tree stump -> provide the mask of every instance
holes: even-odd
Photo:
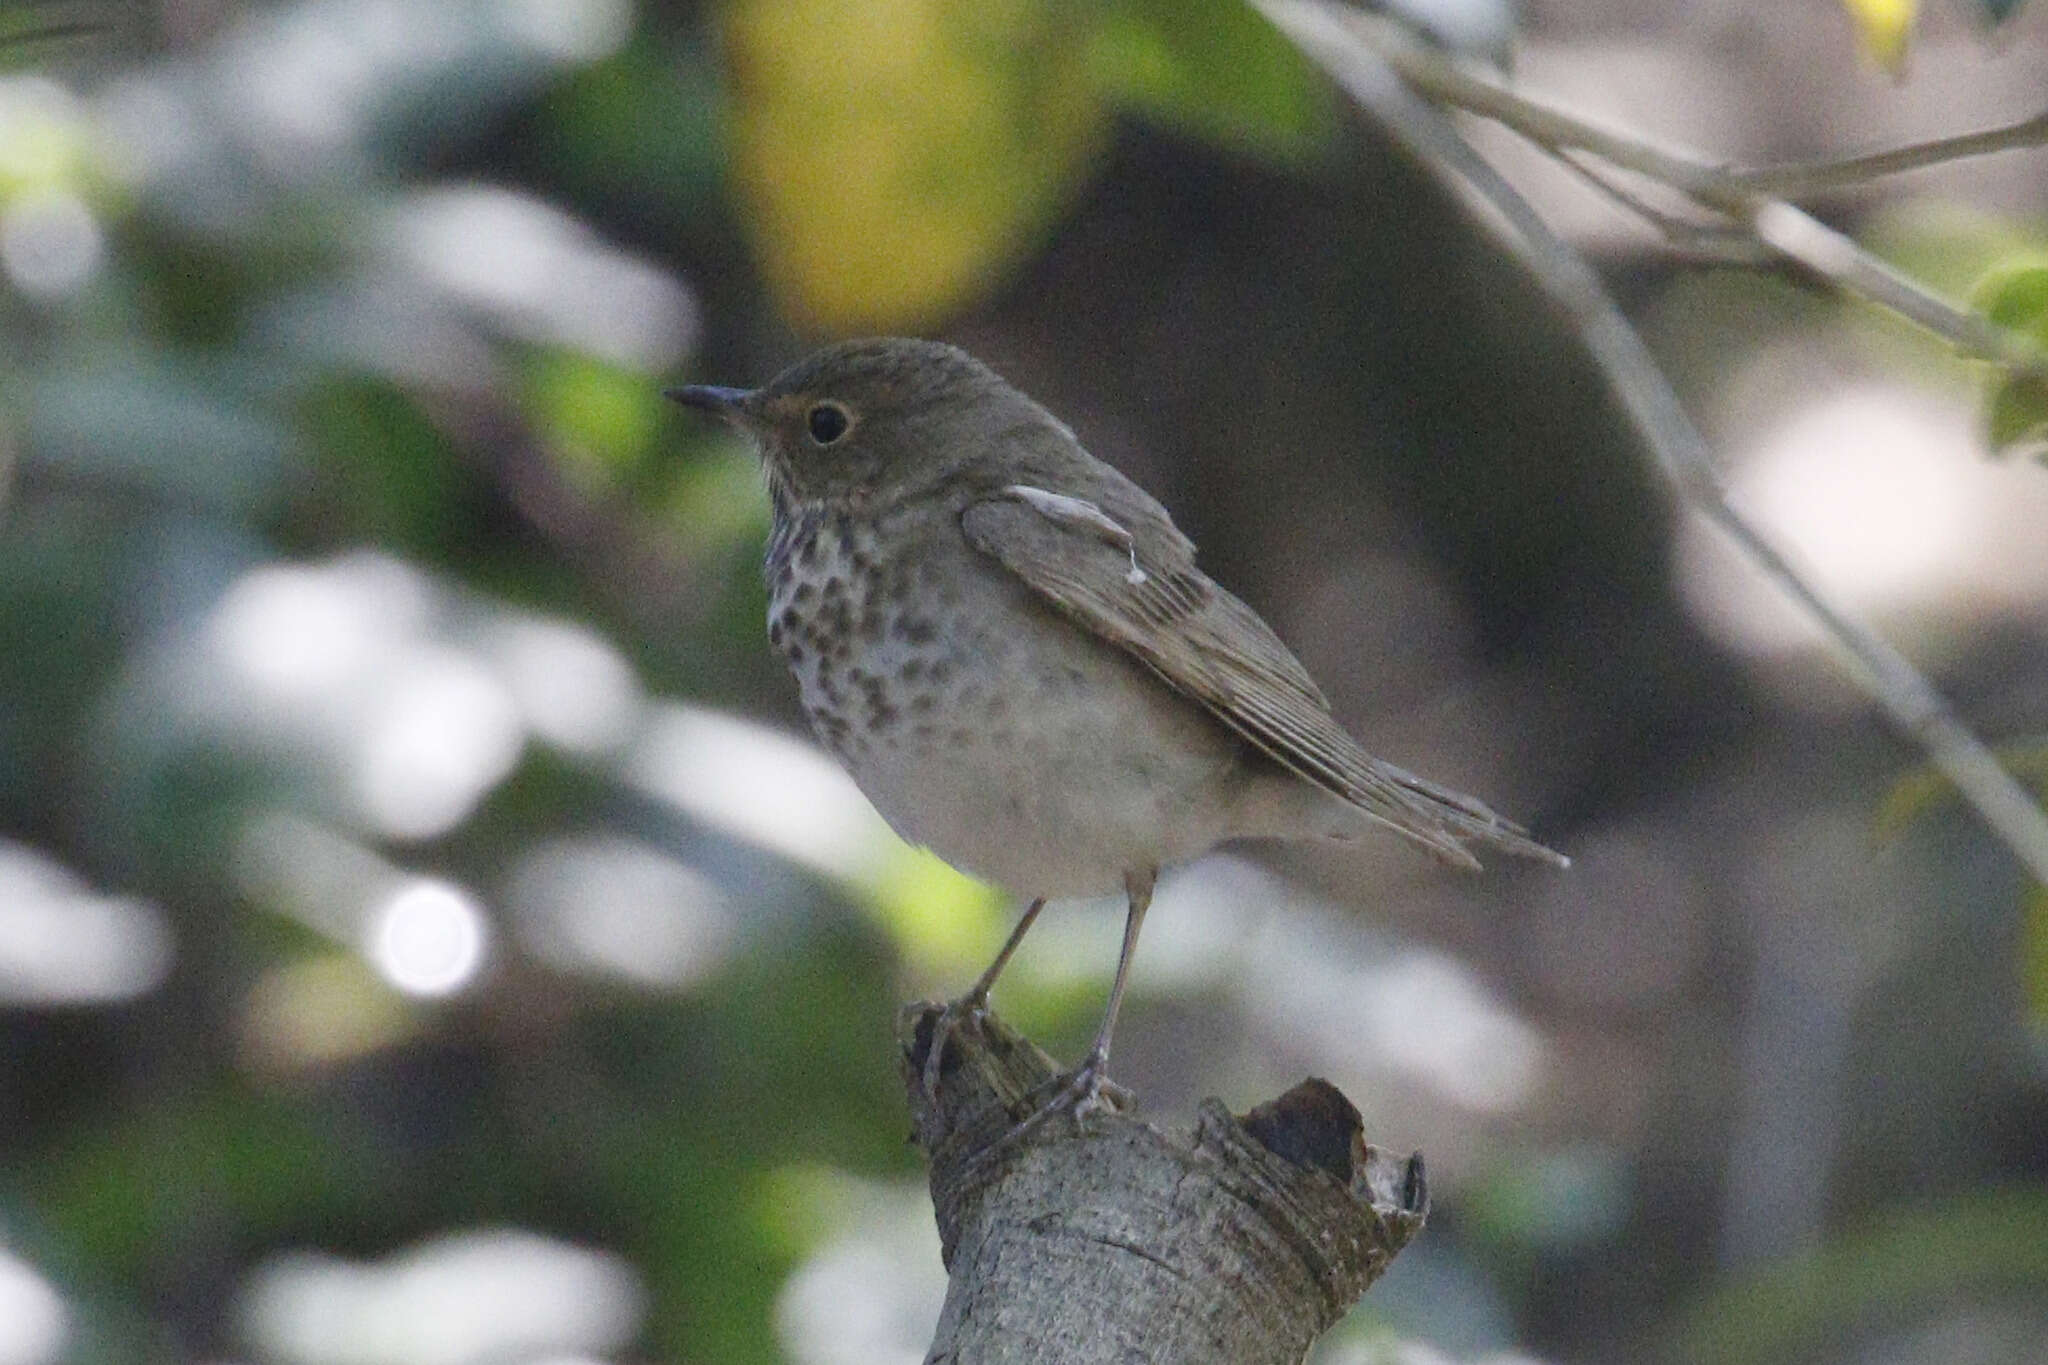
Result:
[[[1424,1224],[1428,1198],[1421,1157],[1393,1158],[1364,1143],[1359,1113],[1333,1085],[1312,1078],[1239,1119],[1214,1098],[1203,1103],[1193,1133],[1165,1134],[1134,1117],[1125,1098],[1080,1122],[1059,1113],[1018,1139],[1007,1135],[1058,1088],[1058,1068],[1045,1053],[990,1015],[960,1021],[947,1035],[936,1087],[928,1094],[923,1072],[940,1006],[923,1003],[905,1008],[897,1026],[916,1143],[924,1152],[950,1286],[926,1365],[1095,1364],[1298,1365],[1314,1340],[1341,1318]]]

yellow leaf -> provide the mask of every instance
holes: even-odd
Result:
[[[733,94],[731,130],[734,169],[766,275],[793,319],[817,330],[909,331],[928,327],[990,288],[1031,249],[1085,179],[1106,143],[1110,116],[1084,61],[1091,8],[1068,0],[730,0],[724,15]]]
[[[1917,0],[1841,0],[1856,25],[1862,46],[1880,64],[1896,76],[1904,70],[1910,34],[1917,12]]]

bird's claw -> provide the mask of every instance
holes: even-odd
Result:
[[[922,1087],[927,1100],[936,1102],[946,1044],[954,1032],[966,1021],[978,1025],[987,1013],[987,998],[985,992],[971,991],[966,995],[947,1002],[933,1019],[930,1040],[921,1075]]]
[[[1092,1053],[1081,1065],[1068,1075],[1054,1094],[994,1144],[996,1148],[1006,1147],[1023,1139],[1054,1115],[1065,1111],[1078,1122],[1094,1114],[1121,1112],[1130,1108],[1134,1098],[1129,1090],[1109,1079],[1106,1072],[1107,1057]]]

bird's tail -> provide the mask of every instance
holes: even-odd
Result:
[[[1396,815],[1382,817],[1385,822],[1451,863],[1476,868],[1477,860],[1465,845],[1474,844],[1568,868],[1570,858],[1533,839],[1525,829],[1499,815],[1481,801],[1384,762],[1381,771],[1401,793],[1403,809]]]
[[[1388,828],[1424,847],[1444,862],[1474,871],[1481,866],[1470,847],[1490,848],[1564,867],[1570,859],[1531,838],[1527,831],[1497,814],[1482,802],[1378,760],[1370,760],[1370,787],[1361,785],[1355,795],[1345,795],[1277,768],[1249,789],[1236,810],[1230,834],[1253,837],[1354,839],[1373,826]]]

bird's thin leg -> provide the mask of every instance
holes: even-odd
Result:
[[[1104,1016],[1089,1052],[1077,1074],[1088,1078],[1088,1097],[1092,1098],[1099,1093],[1108,1058],[1111,1039],[1120,1009],[1143,920],[1149,907],[1157,876],[1157,868],[1151,868],[1139,873],[1126,873],[1127,914],[1121,950]]]
[[[1029,904],[996,957],[961,999],[961,1003],[977,1010],[984,1007],[995,983],[1047,902],[1045,897],[1038,897]]]
[[[1029,1133],[1053,1113],[1066,1109],[1080,1117],[1102,1106],[1104,1090],[1122,1094],[1107,1078],[1106,1070],[1111,1039],[1123,997],[1138,937],[1156,883],[1157,867],[1125,874],[1128,907],[1122,947],[1103,1020],[1086,1058],[1051,1100],[1011,1130],[1004,1141],[1013,1141]]]
[[[946,1042],[951,1033],[963,1019],[979,1016],[986,1007],[990,991],[1045,905],[1047,899],[1039,896],[1029,904],[994,960],[964,995],[946,1004],[934,1021],[922,1077],[924,1090],[927,1095],[935,1095],[940,1075],[940,1065]]]

